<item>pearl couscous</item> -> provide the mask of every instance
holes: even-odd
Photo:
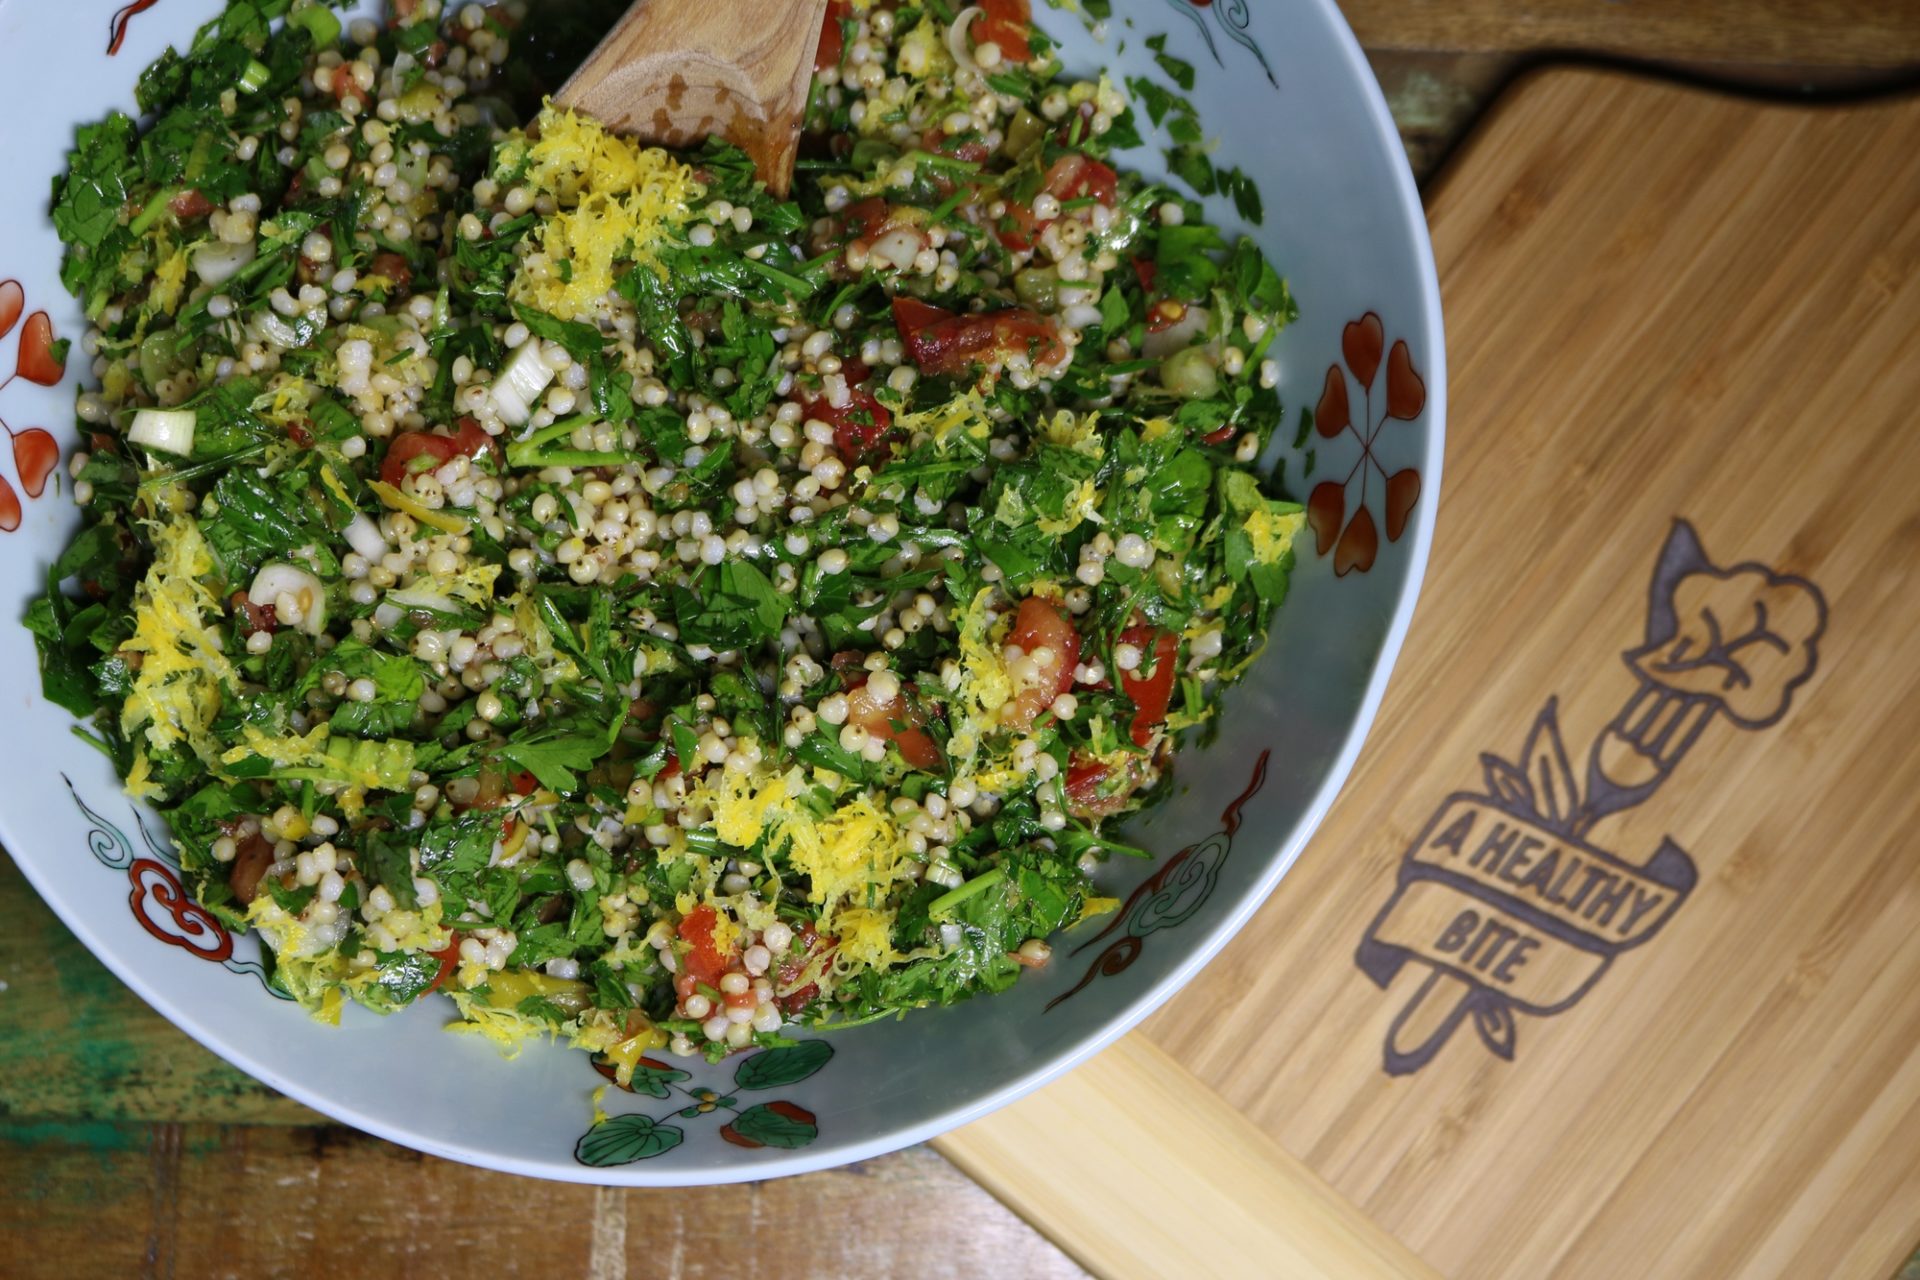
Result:
[[[278,986],[330,1019],[347,999],[386,1012],[442,990],[467,1028],[510,1042],[551,1032],[628,1073],[645,1050],[717,1056],[807,1025],[845,1024],[1004,988],[1049,957],[1048,935],[1115,906],[1092,883],[1107,856],[1143,854],[1106,828],[1163,791],[1178,731],[1201,723],[1262,646],[1303,516],[1254,465],[1282,417],[1269,345],[1294,312],[1284,284],[1250,241],[1226,239],[1194,201],[1109,163],[1147,127],[1108,80],[1071,80],[1020,0],[963,8],[834,2],[823,36],[793,199],[770,197],[741,153],[717,141],[682,154],[644,147],[532,98],[520,125],[516,52],[533,10],[397,0],[384,22],[347,22],[306,1],[234,0],[184,54],[170,53],[140,78],[141,126],[119,113],[82,129],[53,201],[65,272],[91,321],[71,477],[86,521],[32,612],[48,695],[81,715],[134,794],[165,816],[198,901],[267,941]]]

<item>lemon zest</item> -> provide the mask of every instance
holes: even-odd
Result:
[[[141,655],[131,688],[122,706],[121,727],[129,736],[141,731],[147,747],[168,751],[185,742],[204,760],[213,761],[221,753],[209,730],[222,705],[223,689],[237,679],[207,616],[217,608],[217,596],[201,579],[215,571],[214,558],[196,522],[188,515],[149,521],[155,559],[134,593],[135,631],[121,649]],[[140,785],[153,786],[143,774]]]
[[[1098,511],[1104,492],[1095,486],[1092,477],[1081,479],[1068,498],[1061,518],[1039,517],[1034,521],[1037,529],[1053,537],[1063,537],[1085,521],[1102,522]]]
[[[1254,557],[1263,564],[1277,564],[1291,551],[1294,538],[1305,525],[1305,513],[1278,514],[1266,509],[1256,509],[1249,512],[1245,518],[1244,527],[1249,537]]]
[[[537,119],[538,137],[525,143],[526,183],[538,192],[552,196],[560,208],[544,219],[513,286],[516,299],[568,320],[591,318],[603,308],[605,295],[613,288],[615,261],[627,257],[652,266],[658,243],[674,238],[691,217],[691,204],[706,191],[690,167],[663,150],[612,134],[591,118],[547,103]],[[566,279],[559,268],[568,263]]]
[[[176,310],[184,288],[188,269],[188,256],[184,247],[176,249],[162,261],[153,274],[153,281],[149,295],[150,301],[162,312],[171,316]]]

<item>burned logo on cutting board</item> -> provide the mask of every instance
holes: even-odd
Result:
[[[1813,675],[1826,619],[1825,598],[1811,582],[1749,562],[1722,569],[1709,560],[1692,526],[1677,520],[1652,574],[1644,641],[1622,656],[1639,683],[1588,750],[1583,783],[1577,779],[1561,736],[1556,700],[1548,699],[1516,760],[1484,754],[1485,791],[1448,795],[1404,855],[1395,892],[1372,923],[1355,956],[1361,970],[1383,989],[1410,963],[1428,970],[1389,1027],[1383,1056],[1387,1073],[1400,1076],[1423,1068],[1469,1019],[1485,1047],[1506,1060],[1515,1054],[1517,1013],[1549,1017],[1579,1002],[1619,954],[1652,938],[1683,904],[1698,878],[1694,860],[1669,837],[1649,853],[1610,851],[1593,831],[1605,818],[1644,803],[1671,777],[1690,748],[1719,721],[1741,730],[1765,729],[1786,715],[1796,689]]]

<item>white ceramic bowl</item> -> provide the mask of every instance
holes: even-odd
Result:
[[[1006,993],[692,1071],[640,1072],[634,1092],[607,1091],[611,1121],[589,1132],[591,1091],[604,1082],[580,1052],[538,1046],[507,1062],[484,1040],[444,1035],[445,1010],[434,1000],[386,1020],[353,1007],[337,1029],[318,1024],[262,987],[254,939],[229,936],[182,896],[163,829],[128,801],[104,759],[72,733],[70,716],[41,698],[31,637],[15,621],[77,523],[58,474],[34,497],[3,444],[0,475],[22,506],[18,528],[0,532],[0,839],[48,903],[114,972],[187,1033],[259,1079],[340,1121],[435,1155],[544,1178],[646,1185],[698,1184],[783,1175],[844,1163],[923,1140],[993,1109],[1060,1074],[1126,1031],[1190,979],[1271,892],[1320,821],[1361,745],[1409,620],[1431,538],[1442,454],[1445,372],[1438,290],[1420,204],[1382,95],[1332,0],[1251,6],[1247,0],[1117,0],[1102,44],[1072,14],[1042,9],[1041,25],[1063,42],[1069,68],[1158,77],[1147,36],[1199,70],[1194,98],[1217,152],[1255,178],[1265,199],[1264,223],[1246,227],[1290,281],[1302,315],[1277,343],[1290,446],[1302,411],[1319,408],[1320,425],[1352,424],[1282,449],[1295,496],[1342,500],[1324,551],[1305,533],[1293,587],[1263,659],[1231,698],[1215,742],[1180,753],[1174,798],[1131,830],[1160,856],[1151,865],[1120,858],[1102,876],[1124,909],[1057,939],[1054,960]],[[41,310],[58,336],[78,337],[84,325],[57,278],[60,247],[46,217],[47,191],[77,124],[131,104],[135,75],[170,42],[185,43],[216,0],[144,0],[131,6],[118,54],[108,53],[110,0],[0,3],[0,281],[18,282],[25,310],[0,342],[0,378]],[[72,393],[86,362],[76,350],[56,387],[18,377],[0,388],[0,415],[12,433],[47,427],[65,448],[74,439]],[[1228,201],[1214,199],[1208,212],[1228,228],[1244,226]],[[1165,169],[1153,145],[1125,161],[1149,173]],[[0,324],[14,291],[0,283]]]

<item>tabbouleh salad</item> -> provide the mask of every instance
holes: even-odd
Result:
[[[229,925],[261,933],[277,985],[327,1020],[348,1000],[387,1012],[443,991],[467,1028],[509,1043],[553,1033],[627,1074],[648,1049],[709,1056],[1006,988],[1049,956],[1048,936],[1116,906],[1089,879],[1108,856],[1147,856],[1108,829],[1165,791],[1174,743],[1256,657],[1285,590],[1301,513],[1254,464],[1282,418],[1268,344],[1295,311],[1284,283],[1249,240],[1227,241],[1190,198],[1110,164],[1147,127],[1113,83],[1070,79],[1022,0],[973,6],[833,0],[821,45],[793,198],[772,198],[738,151],[715,140],[685,154],[646,148],[542,102],[515,46],[537,35],[526,7],[396,0],[380,22],[299,0],[232,0],[222,15],[139,77],[138,109],[83,128],[51,200],[92,371],[69,475],[85,521],[30,611],[48,697],[81,716],[134,795],[164,814],[194,896]],[[1191,108],[1164,86],[1132,85],[1154,122],[1192,130]]]

